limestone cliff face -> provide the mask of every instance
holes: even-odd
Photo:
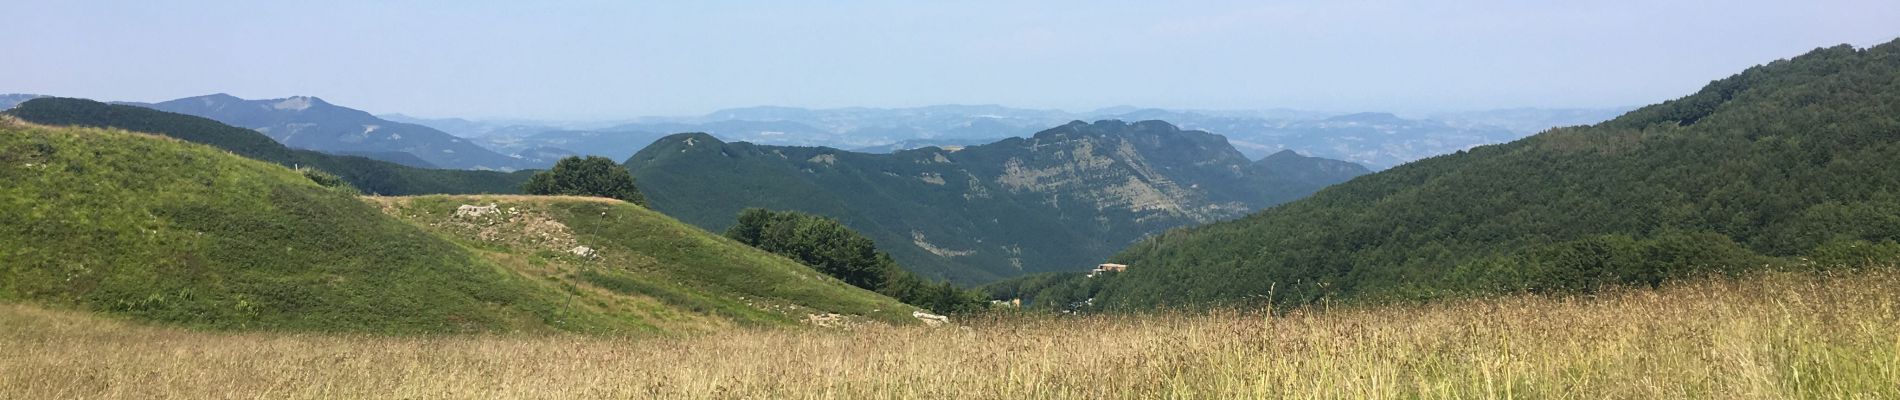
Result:
[[[1216,135],[1195,131],[1183,131],[1157,120],[1127,125],[1117,121],[1101,121],[1094,124],[1074,123],[1039,133],[1033,137],[966,149],[967,154],[994,152],[1008,155],[999,171],[986,171],[988,176],[1001,187],[1014,194],[1040,200],[1064,213],[1091,217],[1109,211],[1128,213],[1135,222],[1157,221],[1204,223],[1237,215],[1251,209],[1250,204],[1209,194],[1209,187],[1225,185],[1245,177],[1248,161]],[[970,167],[981,171],[987,166],[979,164]]]
[[[1353,164],[1288,154],[1266,168],[1245,158],[1220,136],[1200,131],[1184,131],[1159,120],[1131,123],[1109,120],[1092,123],[1074,122],[1025,137],[951,151],[932,147],[889,154],[855,153],[826,148],[786,147],[721,142],[703,133],[664,138],[627,161],[655,208],[688,222],[722,231],[742,208],[753,207],[803,211],[833,217],[873,238],[904,266],[926,275],[973,283],[1032,272],[1082,270],[1139,238],[1170,228],[1225,219],[1293,199],[1367,171]]]

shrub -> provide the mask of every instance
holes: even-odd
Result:
[[[536,195],[572,195],[614,198],[642,206],[647,206],[645,198],[638,189],[629,171],[607,158],[595,156],[582,157],[568,157],[561,160],[551,170],[538,173],[531,178],[524,187],[524,193]]]

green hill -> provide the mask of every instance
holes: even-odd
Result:
[[[1892,264],[1900,254],[1900,120],[1900,40],[1865,49],[1842,45],[1754,67],[1680,99],[1645,107],[1596,126],[1556,129],[1521,140],[1418,161],[1328,188],[1311,197],[1236,220],[1166,233],[1128,248],[1113,259],[1131,267],[1096,284],[1095,303],[1109,308],[1263,300],[1293,305],[1328,298],[1418,298],[1476,293],[1592,290],[1603,285],[1650,285],[1678,277],[1780,266],[1854,266]]]
[[[756,325],[806,322],[808,315],[838,314],[847,320],[915,323],[909,313],[917,308],[831,278],[804,265],[685,224],[657,212],[622,201],[588,197],[475,195],[469,196],[371,197],[385,212],[466,247],[482,257],[525,276],[549,282],[607,312],[634,316],[649,323],[693,326],[734,323]],[[493,206],[493,213],[460,211]]]
[[[837,320],[912,323],[908,306],[824,276],[792,261],[756,250],[628,204],[590,199],[519,197],[357,198],[351,191],[321,187],[295,170],[164,137],[95,128],[47,127],[0,119],[0,299],[83,309],[145,320],[210,328],[414,333],[464,331],[684,332],[734,325],[781,325],[804,322],[809,315],[840,314]],[[460,205],[485,201],[501,203],[498,214],[455,217]],[[585,256],[564,245],[589,246]]]
[[[356,156],[335,155],[306,150],[291,149],[256,131],[227,125],[210,119],[134,106],[109,104],[89,100],[65,98],[36,98],[3,113],[37,124],[103,127],[161,134],[191,142],[215,146],[245,157],[291,166],[311,167],[337,175],[364,192],[389,195],[493,193],[519,193],[521,186],[532,174],[532,170],[510,173],[418,168]]]
[[[799,211],[833,218],[872,239],[902,265],[925,277],[968,284],[1028,273],[1085,269],[1144,236],[1182,225],[1213,222],[1304,196],[1318,189],[1368,172],[1356,164],[1284,153],[1256,162],[1248,160],[1217,134],[1180,129],[1159,120],[1130,123],[1110,120],[1088,123],[1078,121],[1025,137],[951,151],[933,147],[879,155],[816,147],[786,147],[724,142],[706,134],[680,134],[663,138],[626,161],[653,207],[695,225],[719,232],[732,225],[741,209],[751,208]]]

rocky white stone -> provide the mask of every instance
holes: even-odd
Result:
[[[928,313],[921,311],[913,311],[912,316],[923,322],[928,326],[934,327],[946,324],[950,322],[946,316]]]
[[[589,247],[585,246],[578,246],[568,251],[578,256],[586,258],[592,258],[596,256],[597,252]]]
[[[454,213],[454,217],[468,217],[470,218],[481,217],[493,214],[499,213],[498,207],[494,204],[484,206],[470,205],[461,205]]]

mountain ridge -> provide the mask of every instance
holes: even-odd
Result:
[[[143,105],[154,109],[209,118],[231,125],[256,130],[290,147],[329,152],[402,152],[411,154],[435,166],[458,169],[484,169],[510,171],[541,166],[532,162],[496,153],[469,141],[426,126],[385,120],[363,111],[336,105],[313,96],[296,96],[273,99],[248,100],[221,93]]]
[[[1260,175],[1282,171],[1256,166],[1215,134],[1183,130],[1161,121],[1126,122],[1105,120],[1094,123],[1075,121],[1023,138],[1012,138],[953,151],[932,147],[881,154],[858,153],[826,147],[772,146],[722,140],[705,132],[665,136],[626,161],[655,208],[712,231],[723,230],[743,208],[801,211],[834,218],[876,241],[905,267],[924,276],[971,283],[1031,272],[1085,269],[1115,249],[1146,234],[1189,223],[1211,222],[1288,200],[1367,171],[1351,163],[1313,159],[1294,160],[1339,167],[1293,178]],[[1287,168],[1303,168],[1304,164],[1289,162]]]

